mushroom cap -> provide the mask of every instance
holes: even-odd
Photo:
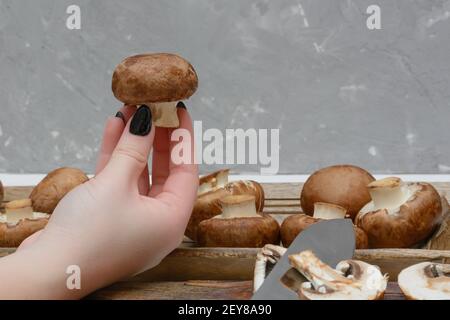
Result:
[[[323,202],[338,205],[345,208],[352,219],[353,219],[362,207],[371,200],[371,198],[366,186],[371,182],[375,180],[371,174],[362,168],[351,165],[336,165],[321,169],[313,173],[306,181],[302,189],[300,198],[302,208],[306,214],[313,215],[314,209],[314,203],[319,202]]]
[[[294,214],[284,219],[281,225],[280,230],[281,240],[284,247],[289,247],[299,233],[303,232],[306,229],[313,224],[322,220],[322,219],[315,218],[305,214]],[[356,249],[364,249],[368,248],[368,238],[366,234],[363,230],[356,226],[354,226],[355,237]]]
[[[200,194],[194,204],[193,210],[185,232],[186,236],[195,241],[197,238],[197,229],[200,222],[218,215],[222,212],[221,199],[229,195],[235,195],[244,194],[253,195],[255,198],[256,212],[262,212],[264,205],[264,191],[260,184],[254,181],[246,180],[236,181],[227,183],[224,187],[218,188],[211,191]]]
[[[26,238],[45,227],[48,221],[48,217],[42,217],[44,218],[28,219],[28,218],[20,220],[17,224],[10,224],[6,222],[0,223],[0,247],[18,247]]]
[[[284,219],[280,227],[280,231],[281,241],[284,247],[289,247],[298,234],[302,232],[310,226],[315,223],[319,221],[319,219],[310,216],[305,214],[293,214]]]
[[[64,167],[52,171],[33,189],[30,195],[34,211],[51,214],[61,199],[70,191],[77,186],[89,180],[88,177],[81,170],[74,168]]]
[[[368,237],[365,231],[362,229],[355,225],[354,224],[355,240],[355,245],[356,249],[368,249],[369,247],[369,242]]]
[[[148,103],[169,102],[181,100],[189,98],[196,90],[198,86],[198,78],[194,69],[190,63],[183,58],[175,54],[163,53],[153,53],[151,54],[142,54],[129,57],[123,60],[116,68],[113,74],[112,81],[112,90],[116,98],[126,104],[137,105]]]
[[[0,182],[0,202],[3,201],[4,197],[4,190],[1,180]]]
[[[260,217],[247,217],[223,219],[218,217],[202,221],[198,226],[197,235],[197,241],[200,246],[209,247],[262,247],[267,244],[279,244],[279,226],[276,220],[269,215],[262,213]]]
[[[423,262],[411,266],[401,271],[398,276],[398,284],[403,293],[408,299],[419,300],[450,300],[450,264],[438,264],[430,262]]]
[[[355,224],[367,233],[370,248],[408,248],[427,238],[434,230],[442,214],[442,208],[440,196],[433,186],[427,183],[407,183],[406,186],[410,191],[410,195],[403,205],[391,212],[387,209],[371,210],[372,201],[367,204],[356,217]]]

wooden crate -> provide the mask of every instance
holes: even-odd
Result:
[[[255,259],[258,249],[246,248],[200,248],[187,239],[184,243],[161,262],[159,266],[134,277],[95,292],[88,298],[97,299],[249,299],[252,294],[252,282]],[[424,261],[431,261],[443,263],[450,263],[450,251],[414,249],[371,249],[367,250],[356,250],[354,258],[362,260],[379,266],[383,273],[390,274],[390,281],[384,299],[403,299],[403,295],[395,282],[398,274],[403,268]],[[266,195],[265,207],[264,211],[272,215],[280,222],[287,216],[300,212],[300,205],[299,196],[302,184],[290,183],[283,184],[263,184]],[[4,202],[27,197],[32,187],[18,187],[10,188],[6,187]],[[450,189],[450,183],[434,183],[435,187],[442,193],[446,194]],[[0,257],[14,252],[14,248],[0,248]]]

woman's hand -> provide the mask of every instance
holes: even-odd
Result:
[[[180,244],[195,200],[198,184],[198,172],[194,160],[194,138],[191,119],[185,108],[178,108],[178,114],[181,128],[190,133],[190,141],[171,142],[171,133],[177,129],[157,128],[151,127],[151,115],[149,107],[141,107],[134,113],[136,107],[126,106],[118,114],[107,121],[95,178],[75,188],[60,201],[45,229],[25,242],[17,253],[0,260],[0,283],[4,284],[2,275],[17,279],[20,275],[5,274],[5,266],[14,261],[20,271],[26,273],[28,269],[21,264],[32,265],[34,270],[39,270],[41,277],[32,274],[26,277],[30,282],[28,291],[25,284],[15,288],[13,283],[7,286],[14,292],[0,291],[0,297],[8,296],[35,298],[79,298],[103,286],[157,265],[163,258]],[[171,159],[171,150],[178,142],[189,148],[191,162],[187,164],[175,164]],[[80,267],[80,289],[67,289],[66,281],[69,276],[66,272],[69,266]],[[152,186],[149,185],[147,161],[153,145]]]

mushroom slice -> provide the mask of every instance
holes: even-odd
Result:
[[[268,274],[274,266],[284,254],[287,250],[286,248],[272,244],[268,244],[263,247],[260,252],[258,252],[256,259],[254,271],[253,292],[257,291],[264,281]]]
[[[314,203],[314,212],[313,217],[305,214],[295,214],[285,218],[280,228],[281,236],[281,240],[284,246],[288,247],[296,237],[300,233],[313,224],[321,220],[336,219],[342,219],[346,217],[346,209],[337,205],[319,202]],[[364,249],[368,247],[368,241],[367,236],[364,231],[356,226],[354,226],[354,229],[356,241],[356,249]]]
[[[441,264],[429,262],[425,262],[416,264],[402,270],[398,276],[398,284],[404,294],[408,299],[419,300],[450,300],[450,264]]]
[[[255,206],[255,197],[251,195],[243,195],[230,195],[225,197],[221,200],[222,214],[200,222],[197,231],[197,241],[200,246],[211,247],[261,247],[267,244],[279,244],[279,226],[277,221],[268,214],[258,213]]]
[[[199,178],[199,189],[196,201],[189,221],[185,233],[186,236],[195,241],[197,240],[197,233],[198,225],[203,221],[211,218],[222,213],[222,208],[220,203],[223,198],[230,195],[253,195],[257,212],[261,212],[263,210],[264,202],[264,191],[260,184],[254,181],[247,180],[243,180],[228,182],[229,169],[224,169]]]
[[[340,262],[334,269],[324,263],[314,255],[312,251],[308,250],[289,256],[290,264],[310,281],[302,284],[299,294],[301,299],[314,300],[376,300],[382,298],[387,286],[387,275],[382,275],[378,267],[358,260],[345,260]]]
[[[366,232],[369,240],[369,246],[372,248],[401,248],[410,247],[425,239],[432,233],[436,226],[442,215],[442,208],[441,199],[438,193],[432,185],[427,183],[404,183],[401,179],[394,177],[391,177],[371,182],[368,187],[372,200],[363,207],[355,219],[355,224]]]

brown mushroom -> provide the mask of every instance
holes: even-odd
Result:
[[[246,180],[228,182],[229,169],[224,169],[200,178],[199,184],[198,195],[188,224],[185,233],[186,236],[193,240],[196,240],[197,234],[197,229],[200,222],[218,215],[222,212],[220,204],[220,200],[229,195],[237,195],[244,194],[253,195],[255,198],[255,203],[257,212],[262,212],[264,205],[264,191],[260,184],[254,181]]]
[[[441,196],[442,218],[436,230],[432,235],[427,241],[427,243],[423,247],[424,249],[437,250],[450,250],[450,215],[449,204],[445,196]]]
[[[5,213],[0,215],[0,247],[18,247],[22,241],[37,231],[43,229],[47,224],[49,215],[44,213],[37,212],[33,212],[30,199],[23,199],[9,202],[5,206]]]
[[[370,196],[366,187],[369,183],[375,180],[373,176],[364,169],[351,165],[335,165],[318,170],[309,177],[305,183],[302,189],[300,198],[301,202],[301,206],[304,212],[309,215],[313,215],[314,205],[317,202],[321,202],[335,204],[345,208],[352,219],[353,219],[359,211],[366,203],[370,201]]]
[[[398,285],[407,299],[416,300],[450,300],[450,264],[443,264],[428,262],[423,262],[411,266],[401,271],[398,276]]]
[[[345,208],[336,205],[324,203],[316,202],[314,206],[314,213],[313,217],[305,214],[295,214],[286,218],[281,225],[280,230],[282,244],[287,248],[293,242],[297,235],[313,224],[319,221],[329,219],[338,219],[347,217]],[[368,248],[368,238],[364,231],[356,226],[354,226],[356,247],[358,249],[363,249]]]
[[[48,213],[51,214],[61,199],[70,191],[77,186],[89,180],[88,177],[79,169],[64,167],[52,171],[33,189],[30,195],[30,198],[32,202],[33,209],[38,212]]]
[[[369,246],[372,248],[405,248],[410,247],[425,239],[432,233],[441,217],[442,211],[441,199],[438,193],[432,185],[427,183],[404,183],[401,179],[394,177],[391,177],[371,182],[368,187],[372,200],[363,207],[357,216],[355,220],[356,225],[365,231],[369,240]]]
[[[155,53],[151,54],[142,54],[129,57],[122,61],[116,68],[113,74],[112,81],[112,91],[117,99],[129,105],[147,105],[151,108],[153,121],[156,126],[165,127],[178,127],[179,125],[176,109],[177,102],[181,100],[187,99],[196,91],[198,84],[197,74],[191,64],[183,58],[175,54],[163,53]]]
[[[279,244],[279,226],[276,220],[269,215],[257,213],[256,209],[254,196],[248,195],[232,195],[224,197],[221,201],[222,213],[210,219],[200,222],[197,232],[197,241],[200,246],[211,247],[261,247],[267,244]]]
[[[357,260],[346,260],[339,262],[335,269],[329,266],[316,257],[311,251],[308,250],[289,256],[290,264],[305,277],[308,281],[302,283],[298,294],[301,299],[312,300],[375,300],[382,299],[387,286],[388,277],[380,272],[379,267]]]

